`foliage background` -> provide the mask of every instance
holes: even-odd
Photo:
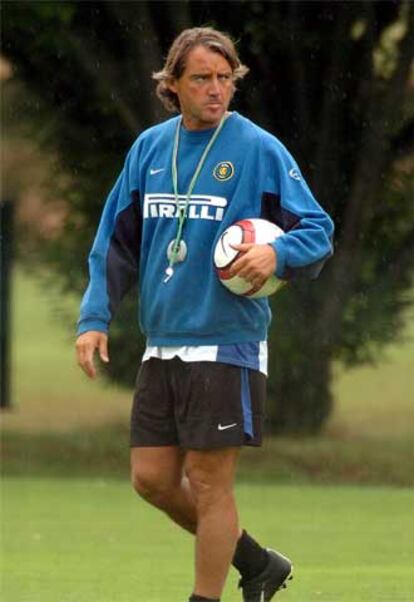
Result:
[[[413,302],[410,294],[414,261],[413,166],[413,91],[414,5],[410,2],[73,2],[4,2],[2,52],[13,67],[13,77],[6,82],[5,109],[6,137],[31,137],[47,156],[49,211],[58,216],[56,227],[40,232],[28,221],[20,225],[20,258],[33,269],[45,264],[64,292],[81,291],[86,283],[86,255],[107,193],[135,136],[147,126],[166,117],[154,95],[150,74],[159,68],[173,38],[183,27],[209,24],[229,32],[237,39],[242,60],[252,68],[249,77],[236,96],[235,107],[281,138],[298,160],[318,200],[333,215],[336,225],[336,254],[316,283],[295,283],[271,301],[276,318],[270,335],[271,367],[269,410],[274,432],[318,432],[332,410],[332,366],[335,359],[349,365],[374,360],[379,348],[399,335],[404,307]],[[115,321],[111,332],[112,358],[108,376],[118,382],[130,383],[143,341],[130,326],[136,302],[130,297]],[[23,187],[30,188],[33,179],[20,176],[31,167],[14,158],[5,183],[10,195],[19,199]]]

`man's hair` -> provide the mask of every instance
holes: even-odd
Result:
[[[185,70],[187,57],[190,51],[198,46],[202,46],[212,51],[222,55],[230,65],[232,70],[233,81],[243,78],[249,70],[246,66],[242,64],[238,56],[234,43],[229,35],[209,27],[204,27],[200,28],[193,28],[184,30],[174,41],[170,48],[163,69],[157,72],[153,73],[153,77],[158,83],[156,89],[157,95],[167,110],[171,112],[175,112],[180,110],[178,98],[176,94],[169,89],[167,84],[175,79],[179,79]]]

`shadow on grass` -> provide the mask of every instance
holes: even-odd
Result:
[[[361,484],[399,486],[413,486],[414,442],[412,438],[386,440],[372,439],[340,439],[330,436],[303,438],[267,438],[263,447],[259,449],[244,448],[239,467],[239,480],[246,481],[294,483]],[[87,430],[61,434],[54,433],[34,434],[6,431],[2,435],[2,473],[6,476],[48,476],[129,478],[129,443],[127,426],[114,424],[94,430]]]

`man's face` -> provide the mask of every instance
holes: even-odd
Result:
[[[233,76],[231,66],[221,54],[214,52],[203,46],[197,46],[190,51],[187,58],[185,69],[180,78],[172,81],[169,86],[170,90],[177,94],[179,101],[184,124],[187,129],[205,129],[217,126],[223,115],[227,110],[234,92]]]

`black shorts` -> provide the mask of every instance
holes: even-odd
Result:
[[[263,417],[266,392],[266,376],[260,372],[227,364],[206,361],[198,362],[185,362],[176,357],[169,360],[154,358],[145,361],[139,369],[131,416],[131,447],[164,446],[178,446],[189,449],[207,449],[247,445],[260,446],[262,441]]]

